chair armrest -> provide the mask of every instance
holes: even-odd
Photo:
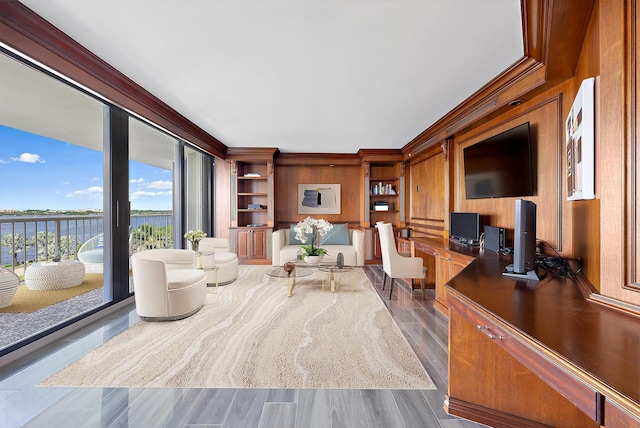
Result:
[[[286,235],[284,229],[280,229],[272,232],[272,266],[281,266],[280,256],[280,252],[282,248],[286,245]]]
[[[357,259],[357,266],[364,266],[364,232],[357,229],[352,229],[352,244],[356,251]]]

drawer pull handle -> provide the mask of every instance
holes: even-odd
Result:
[[[495,340],[503,340],[505,336],[500,335],[496,335],[491,332],[489,326],[485,326],[477,325],[477,328],[488,336],[490,339]]]

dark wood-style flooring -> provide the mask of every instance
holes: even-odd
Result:
[[[0,379],[0,427],[145,427],[275,427],[324,428],[353,427],[374,428],[414,427],[473,428],[481,425],[448,415],[442,408],[447,385],[447,320],[433,308],[434,290],[428,290],[423,301],[420,290],[412,291],[401,281],[396,281],[393,298],[388,300],[388,291],[382,292],[382,271],[380,266],[368,266],[364,269],[437,387],[433,390],[316,390],[160,388],[40,388],[37,384],[70,363],[134,324],[138,319],[133,306],[127,307],[76,333],[54,343],[31,357],[2,368]]]

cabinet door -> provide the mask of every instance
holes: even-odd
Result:
[[[251,258],[252,239],[252,235],[248,229],[240,229],[236,231],[237,235],[237,254],[239,259],[244,259]]]
[[[447,309],[448,309],[445,285],[448,282],[452,275],[451,268],[452,270],[451,258],[449,254],[445,252],[441,252],[436,255],[436,263],[437,269],[435,290],[437,307],[446,313]]]
[[[266,231],[262,229],[254,229],[250,230],[252,249],[251,247],[250,258],[261,259],[265,259],[267,251],[266,250]]]
[[[374,228],[372,233],[373,239],[372,258],[375,259],[381,259],[382,257],[381,249],[380,245],[379,232],[377,228]]]

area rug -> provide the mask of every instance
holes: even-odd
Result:
[[[171,322],[140,322],[43,382],[39,386],[104,387],[159,387],[256,388],[435,389],[434,385],[362,270],[358,269],[340,275],[337,291],[331,294],[328,286],[322,287],[322,273],[299,279],[292,296],[287,298],[284,279],[266,276],[267,266],[241,266],[238,280],[227,286],[209,290],[205,307],[187,319]]]
[[[64,289],[50,290],[29,290],[24,284],[19,286],[10,306],[2,308],[0,308],[0,312],[9,313],[25,313],[34,312],[52,305],[96,289],[103,286],[103,274],[91,273],[86,273],[83,282],[78,286]]]

